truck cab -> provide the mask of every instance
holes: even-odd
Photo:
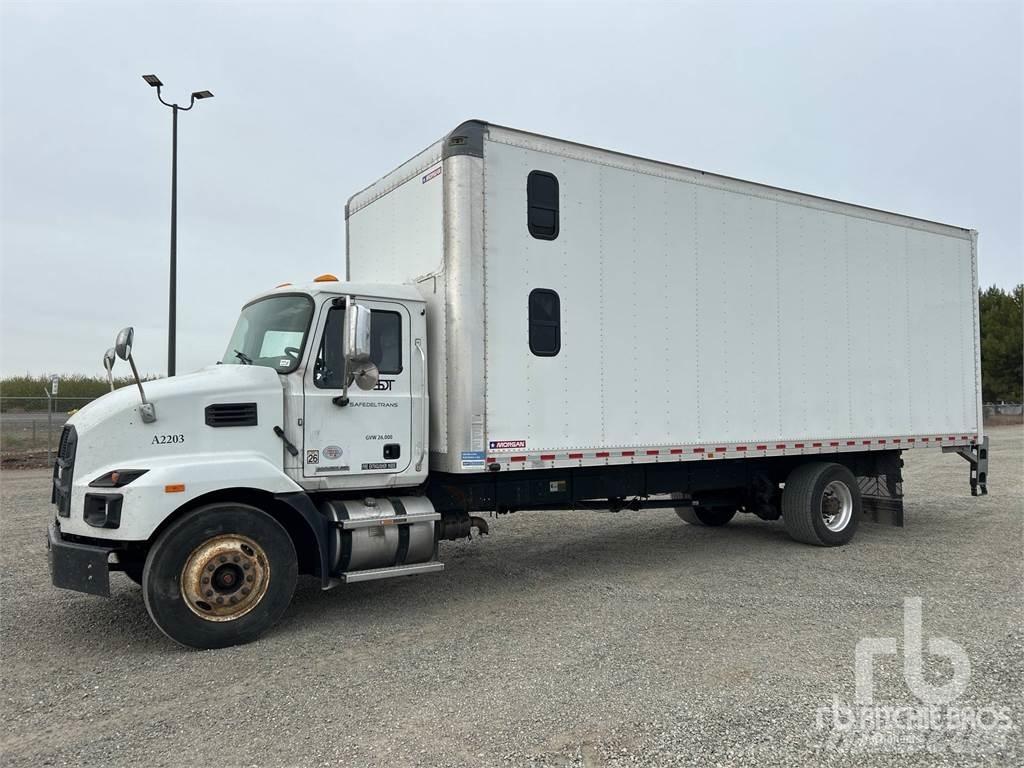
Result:
[[[184,644],[211,647],[242,642],[274,620],[288,603],[297,572],[319,576],[328,588],[359,572],[362,579],[441,569],[435,558],[434,511],[422,496],[401,497],[423,484],[427,476],[427,358],[424,302],[413,287],[346,283],[324,274],[308,284],[279,286],[246,302],[220,361],[196,372],[115,390],[72,415],[63,431],[54,470],[52,500],[58,509],[48,535],[52,575],[58,586],[109,595],[109,570],[120,570],[142,585],[151,614],[165,633]],[[117,354],[134,365],[131,328],[119,335]]]

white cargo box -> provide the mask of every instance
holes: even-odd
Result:
[[[350,200],[346,208],[348,280],[415,284],[427,301],[432,471],[477,472],[490,464],[516,469],[690,460],[964,444],[981,437],[976,232],[473,121],[471,120]]]

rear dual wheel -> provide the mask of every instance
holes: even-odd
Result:
[[[782,518],[787,531],[792,538],[803,543],[821,546],[839,546],[849,542],[857,530],[862,512],[862,500],[857,480],[850,470],[841,464],[815,462],[798,466],[788,476],[782,496]]]
[[[260,509],[248,505],[228,503],[208,505],[189,512],[165,530],[150,549],[142,576],[143,596],[149,614],[159,629],[176,642],[195,648],[217,648],[250,642],[279,620],[291,601],[297,578],[297,561],[293,542],[282,525]]]

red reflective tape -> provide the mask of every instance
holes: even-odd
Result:
[[[624,457],[630,457],[635,455],[635,451],[624,451],[620,454]]]
[[[555,454],[542,454],[539,459],[546,461],[551,460],[555,460],[556,457]]]
[[[868,440],[863,440],[862,443],[864,445],[870,445],[872,441]]]
[[[796,448],[804,448],[805,443],[795,443],[794,446]]]
[[[727,450],[726,447],[722,446],[723,447],[717,447],[715,448],[715,452],[724,452]]]
[[[767,445],[757,445],[756,448],[756,450],[767,450]]]
[[[694,453],[702,453],[706,450],[702,447],[696,447],[692,449]]]
[[[831,441],[833,442],[830,442],[830,446],[835,447],[839,446],[839,442],[835,441]]]
[[[878,442],[880,444],[886,444],[886,440],[884,439],[879,439]]]
[[[922,441],[925,442],[929,442],[931,438],[927,437],[922,437]]]
[[[488,457],[486,460],[487,463],[493,463],[497,461],[497,459],[493,457]]]
[[[747,451],[748,447],[744,445],[738,445],[735,450],[740,451]]]
[[[674,448],[670,450],[671,455],[672,454],[680,454],[684,451],[683,450],[679,448]]]
[[[648,455],[659,455],[659,450],[655,449],[656,450],[647,450],[646,453]]]
[[[594,457],[601,458],[605,458],[609,457],[609,453],[607,452],[596,452]]]
[[[852,446],[856,444],[856,441],[852,440],[847,440],[846,443],[847,446]]]
[[[786,448],[786,444],[776,444],[776,449],[784,449]]]
[[[949,436],[948,440],[956,440],[956,437],[954,436]]]
[[[812,447],[822,447],[822,443],[820,442],[814,442],[813,444],[812,442]]]
[[[893,444],[897,444],[901,443],[901,439],[897,438],[893,439]]]
[[[910,444],[916,442],[916,438],[912,437],[907,439]]]
[[[527,457],[523,456],[512,456],[510,460],[513,462],[523,462],[525,461]]]
[[[583,453],[570,453],[569,456],[570,459],[582,459],[583,457]]]

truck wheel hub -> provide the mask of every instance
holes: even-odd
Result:
[[[830,530],[836,532],[844,530],[852,518],[853,504],[852,493],[845,483],[838,481],[832,481],[825,488],[822,499],[821,508],[821,513],[824,524]]]
[[[255,541],[242,535],[230,534],[211,538],[196,548],[187,559],[181,573],[181,590],[183,598],[193,612],[202,618],[211,621],[230,621],[241,617],[258,605],[266,593],[270,578],[270,568],[265,552]]]

